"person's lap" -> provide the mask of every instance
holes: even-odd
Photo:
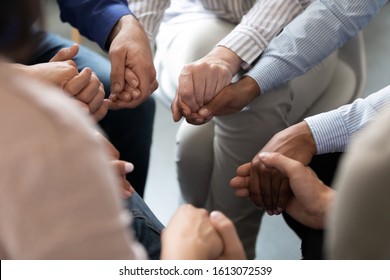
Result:
[[[132,227],[138,240],[144,247],[148,253],[149,259],[156,260],[160,258],[161,248],[161,241],[160,236],[164,226],[158,219],[144,201],[137,193],[133,193],[131,197],[125,201],[127,208],[132,215]]]

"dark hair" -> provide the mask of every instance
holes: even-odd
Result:
[[[33,25],[41,16],[41,4],[40,0],[0,0],[0,52],[13,52],[16,48],[21,47],[28,42],[31,37],[31,29]]]

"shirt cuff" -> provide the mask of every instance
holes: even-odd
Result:
[[[261,54],[265,49],[268,43],[265,39],[259,36],[258,32],[246,26],[237,26],[226,36],[216,45],[227,47],[236,53],[243,61],[242,65],[241,65],[244,70],[248,69],[251,65]]]
[[[349,141],[349,137],[348,130],[342,118],[337,110],[333,110],[328,112],[319,114],[311,117],[305,118],[305,120],[309,127],[312,133],[316,146],[317,154],[321,154],[337,152],[344,152],[347,146]]]

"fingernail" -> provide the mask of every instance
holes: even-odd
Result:
[[[137,99],[138,98],[139,98],[141,94],[138,90],[134,90],[132,93],[133,98]]]
[[[272,216],[273,215],[273,211],[268,210],[266,211],[268,215]]]
[[[119,83],[115,83],[114,86],[115,93],[116,92],[120,92],[122,88],[120,84]]]
[[[203,117],[208,117],[210,115],[210,111],[208,109],[204,108],[199,111],[199,115],[201,115]]]
[[[223,216],[221,212],[219,211],[212,211],[210,214],[210,218],[217,221],[218,220],[222,219]]]
[[[134,168],[133,164],[132,164],[128,162],[126,162],[125,165],[125,172],[126,174],[131,172],[135,169]]]
[[[125,198],[129,198],[132,194],[133,193],[127,190],[124,190],[123,193],[125,197]]]
[[[136,88],[138,86],[138,82],[135,80],[131,80],[131,82],[130,83],[133,88]]]
[[[263,159],[269,157],[270,153],[266,152],[262,152],[258,154],[258,157]]]
[[[277,211],[281,212],[279,213],[283,212],[283,208],[279,207],[277,207]]]

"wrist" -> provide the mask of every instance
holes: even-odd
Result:
[[[237,83],[239,85],[240,89],[240,91],[247,93],[248,93],[248,95],[249,101],[250,101],[261,94],[261,90],[259,86],[256,81],[252,78],[248,76],[244,76],[244,77],[240,79]]]
[[[114,26],[111,31],[108,37],[107,38],[106,45],[106,49],[109,49],[111,45],[112,42],[119,33],[124,28],[129,24],[139,23],[138,22],[138,21],[134,15],[133,14],[129,14],[121,17]]]
[[[303,144],[312,155],[315,155],[317,151],[317,150],[314,138],[309,126],[308,125],[306,122],[307,121],[303,121],[299,123],[295,126],[298,128],[299,134],[300,135],[303,142],[302,144]]]
[[[209,56],[214,57],[215,57],[219,60],[222,60],[226,65],[230,71],[232,75],[233,76],[237,74],[241,68],[242,60],[235,52],[226,47],[222,46],[217,46],[210,52]]]

